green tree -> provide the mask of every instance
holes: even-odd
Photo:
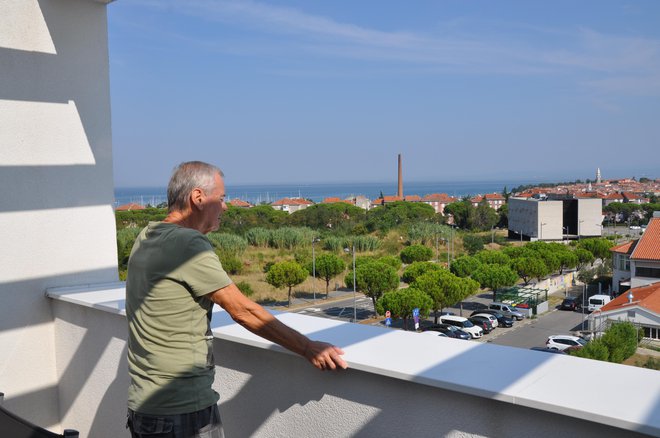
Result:
[[[537,278],[540,282],[540,279],[549,273],[546,265],[539,257],[520,257],[511,261],[511,267],[523,280],[526,286],[531,278]]]
[[[579,357],[603,361],[607,361],[609,358],[609,352],[607,347],[600,339],[596,339],[591,341],[586,345],[580,349],[571,351],[570,354]]]
[[[504,252],[491,250],[483,250],[477,253],[473,256],[483,264],[492,264],[507,265],[511,262],[511,258],[506,254]]]
[[[444,214],[452,216],[455,224],[460,228],[467,229],[473,229],[475,209],[472,205],[472,203],[468,198],[457,202],[449,204],[444,208]]]
[[[407,283],[410,284],[415,281],[416,278],[428,272],[440,270],[442,269],[440,265],[430,262],[414,262],[407,266],[404,271],[402,276],[402,280]]]
[[[399,283],[399,278],[396,272],[391,266],[379,261],[374,261],[356,266],[355,276],[356,282],[356,288],[367,296],[371,298],[375,308],[378,300],[384,293],[398,289]],[[353,284],[353,272],[351,269],[345,277],[345,282],[348,286]]]
[[[574,250],[574,253],[578,260],[576,267],[578,270],[582,270],[585,266],[592,263],[595,259],[593,254],[589,251],[585,249],[579,247]]]
[[[439,220],[433,207],[424,203],[415,203],[400,201],[386,204],[386,205],[368,211],[366,226],[369,232],[379,230],[385,232],[398,227],[407,226],[412,223],[424,221],[435,221]]]
[[[385,293],[377,303],[376,310],[382,316],[388,309],[394,318],[403,318],[403,324],[404,330],[407,330],[408,324],[408,320],[412,317],[413,309],[419,308],[421,318],[426,318],[432,305],[432,300],[426,293],[414,288],[410,287]]]
[[[471,256],[461,256],[451,262],[450,269],[452,273],[459,277],[468,277],[481,266],[482,263],[475,257]]]
[[[432,309],[434,312],[434,322],[438,323],[438,311],[440,311],[445,307],[455,304],[473,293],[478,289],[478,285],[475,281],[468,278],[460,278],[443,269],[441,270],[428,272],[418,277],[411,285],[411,287],[418,289],[429,295],[433,302]]]
[[[504,204],[497,210],[498,214],[498,218],[497,227],[505,229],[509,228],[508,227],[508,204]],[[508,198],[507,201],[508,203]]]
[[[582,239],[577,247],[585,249],[592,253],[595,258],[604,261],[611,257],[611,253],[610,249],[614,243],[607,239],[601,238]]]
[[[266,282],[277,288],[288,287],[288,304],[290,307],[292,288],[301,283],[307,278],[308,274],[304,268],[295,261],[282,261],[271,266],[266,275]]]
[[[469,255],[473,255],[480,251],[484,249],[483,239],[479,236],[472,234],[465,234],[463,240],[464,246]]]
[[[414,262],[427,261],[431,259],[433,255],[432,249],[422,245],[412,245],[405,248],[400,252],[400,257],[403,263],[410,264]]]
[[[485,231],[489,230],[497,224],[499,217],[497,213],[490,205],[486,199],[482,199],[479,203],[474,212],[473,228],[478,230]]]
[[[472,275],[472,278],[478,282],[482,287],[496,290],[504,287],[513,286],[516,282],[518,278],[517,274],[509,267],[500,265],[486,265],[482,264]]]
[[[287,223],[294,226],[306,226],[317,230],[324,229],[347,232],[352,229],[358,224],[365,221],[365,210],[345,202],[338,202],[336,203],[328,203],[316,204],[295,212],[290,215],[287,219]]]
[[[343,260],[334,254],[321,254],[316,259],[316,274],[326,281],[326,298],[328,297],[330,280],[345,270],[346,266]]]
[[[601,338],[602,343],[607,347],[609,354],[607,361],[616,363],[620,363],[634,354],[637,348],[638,343],[637,330],[633,324],[629,322],[620,322],[612,325],[607,329]]]

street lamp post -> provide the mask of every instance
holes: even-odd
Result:
[[[435,237],[436,243],[435,241],[436,247],[436,263],[439,263],[439,237],[437,231],[436,232]]]
[[[353,299],[354,303],[353,322],[357,322],[356,309],[356,265],[355,246],[353,242],[352,247],[352,257],[353,279]],[[347,254],[350,251],[349,248],[344,248],[344,250]]]
[[[541,223],[540,226],[540,235],[539,237],[542,242],[543,239],[543,226],[548,224],[546,223]]]
[[[578,223],[578,240],[581,240],[581,223],[585,222],[583,221],[585,220],[579,220]]]
[[[353,322],[357,322],[356,311],[356,274],[355,259],[356,261],[355,254],[355,247],[354,242],[352,247],[353,257],[352,261],[353,265],[353,285],[354,311]]]
[[[315,303],[316,299],[316,280],[315,261],[315,249],[314,244],[320,241],[320,239],[318,238],[313,238],[312,241],[312,245],[313,265],[313,300]]]
[[[494,231],[495,227],[494,224],[491,228],[491,244],[495,243],[494,242]]]
[[[566,240],[568,235],[568,227],[562,227],[562,229],[564,232],[563,239],[561,240]]]

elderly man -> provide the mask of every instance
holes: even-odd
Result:
[[[131,380],[128,395],[128,425],[133,437],[222,437],[223,433],[217,406],[219,396],[212,388],[214,376],[213,341],[210,325],[213,302],[222,306],[234,320],[249,330],[302,356],[322,371],[347,368],[340,348],[323,342],[313,341],[282,323],[259,305],[245,297],[224,271],[205,234],[218,229],[221,217],[226,208],[223,174],[217,167],[201,162],[186,162],[176,167],[168,186],[168,216],[161,222],[153,222],[143,229],[136,240],[129,259],[126,289],[126,312],[129,326],[128,355],[129,372]]]

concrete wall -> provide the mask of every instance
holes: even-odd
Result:
[[[538,232],[539,240],[563,240],[563,235],[562,227],[563,225],[563,210],[561,201],[540,201],[538,207]]]
[[[518,198],[509,198],[509,205],[508,229],[516,233],[521,233],[525,236],[531,236],[536,237],[538,232],[538,203],[537,201]]]
[[[602,207],[602,199],[578,199],[578,214],[579,232],[581,236],[591,237],[594,236],[601,236],[602,232],[602,228],[601,225],[603,220]]]
[[[112,163],[106,14],[104,3],[87,0],[3,0],[0,4],[0,185],[0,238],[3,246],[0,256],[0,389],[6,393],[5,406],[40,424],[56,428],[60,419],[58,379],[71,373],[66,364],[56,361],[55,335],[50,301],[44,298],[45,289],[52,286],[92,283],[117,280],[116,244],[114,233]]]
[[[508,229],[519,234],[521,230],[523,235],[530,237],[534,240],[562,240],[563,236],[563,213],[561,201],[545,200],[541,201],[533,199],[509,198],[509,221]]]

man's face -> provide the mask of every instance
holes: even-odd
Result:
[[[220,224],[220,218],[227,209],[227,205],[225,203],[225,188],[223,178],[218,174],[215,175],[213,188],[205,194],[204,201],[204,207],[202,211],[203,218],[202,231],[205,234],[218,229]]]

